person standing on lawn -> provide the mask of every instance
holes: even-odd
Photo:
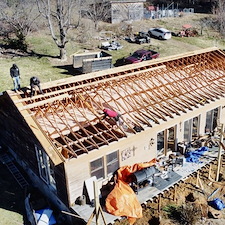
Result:
[[[10,76],[12,77],[14,86],[14,89],[16,92],[20,90],[20,72],[18,66],[15,64],[14,63],[10,69]]]

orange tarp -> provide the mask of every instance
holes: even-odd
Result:
[[[131,174],[142,169],[155,165],[156,161],[156,159],[154,159],[149,162],[135,164],[132,166],[126,166],[122,167],[117,170],[117,183],[116,183],[114,188],[107,197],[106,200],[106,210],[111,214],[118,216],[124,216],[128,217],[130,224],[133,224],[136,220],[137,218],[141,218],[142,216],[142,208],[138,200],[136,195],[132,189],[129,185],[130,181],[129,179]]]

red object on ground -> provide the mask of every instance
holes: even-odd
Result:
[[[187,29],[191,28],[192,26],[189,24],[184,24],[182,27],[182,28]]]
[[[135,164],[132,166],[125,166],[118,169],[117,174],[117,182],[114,188],[109,194],[106,199],[106,210],[111,214],[118,216],[127,216],[130,224],[134,224],[137,218],[141,218],[143,216],[142,213],[142,209],[141,205],[138,200],[136,195],[132,189],[129,185],[129,178],[131,174],[142,169],[155,165],[156,161],[156,159],[154,159],[149,162]]]

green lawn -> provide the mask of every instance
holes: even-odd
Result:
[[[34,34],[36,35],[30,36],[27,40],[30,52],[32,50],[35,54],[32,56],[18,57],[4,58],[0,58],[1,62],[0,90],[0,92],[13,88],[13,82],[10,76],[9,70],[13,63],[17,64],[20,70],[21,78],[21,86],[28,86],[30,77],[34,76],[38,76],[40,78],[41,82],[45,82],[58,79],[65,78],[72,75],[68,73],[68,71],[64,65],[64,64],[59,61],[57,57],[59,55],[59,51],[55,44],[52,40],[50,36],[42,35],[38,35]],[[67,47],[68,49],[68,55],[77,50],[71,47],[71,43],[68,43]]]
[[[1,216],[0,225],[21,225],[25,224],[23,222],[23,215],[19,214],[15,212],[10,211],[5,209],[0,208],[0,214]]]

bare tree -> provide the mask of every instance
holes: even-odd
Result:
[[[75,14],[78,16],[77,21],[75,24],[73,20],[75,13],[73,13],[76,5],[76,9],[79,8],[80,3],[80,0],[36,0],[39,10],[41,14],[47,21],[50,32],[53,39],[60,51],[60,58],[61,60],[65,60],[67,59],[66,50],[66,44],[68,43],[67,36],[69,29],[73,27],[74,28],[78,27],[80,19],[80,14],[78,9],[78,14]]]
[[[11,47],[19,48],[23,50],[27,50],[26,38],[32,30],[34,30],[35,21],[38,17],[39,15],[35,2],[35,0],[2,0],[0,3],[0,11],[1,31],[1,35],[5,37]]]
[[[216,4],[213,9],[213,13],[216,15],[218,23],[218,28],[220,33],[224,36],[225,36],[225,1],[223,0],[217,0],[216,3]]]
[[[109,1],[100,0],[102,1],[96,0],[86,0],[82,1],[82,11],[83,15],[90,19],[94,22],[96,31],[98,29],[98,25],[99,21],[106,21],[109,19],[110,13],[110,5]]]

